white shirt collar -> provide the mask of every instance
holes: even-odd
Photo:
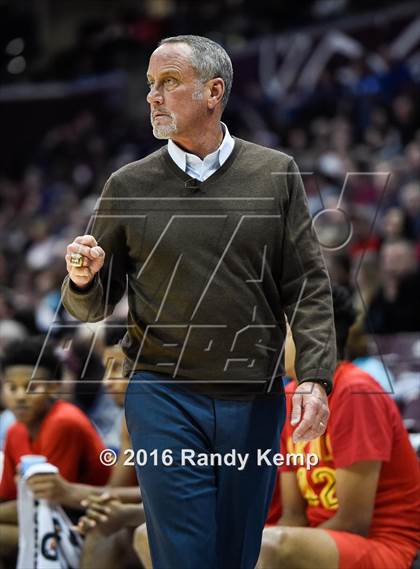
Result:
[[[171,157],[179,168],[185,172],[187,169],[187,165],[191,165],[192,167],[203,166],[210,168],[213,166],[221,167],[230,155],[234,147],[234,140],[230,134],[225,123],[221,122],[222,127],[224,132],[224,136],[221,144],[214,152],[208,155],[202,160],[196,155],[186,152],[170,139],[168,141],[168,152]]]

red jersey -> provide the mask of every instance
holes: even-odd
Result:
[[[315,527],[334,516],[339,506],[335,489],[335,468],[346,468],[357,462],[369,460],[382,462],[369,537],[392,540],[402,546],[418,548],[420,517],[420,475],[419,462],[411,445],[396,404],[372,377],[349,362],[343,362],[337,368],[334,375],[334,389],[329,399],[330,417],[326,433],[313,441],[294,444],[291,438],[293,430],[290,424],[290,416],[292,399],[291,394],[296,390],[296,381],[286,386],[287,400],[287,420],[281,437],[281,453],[316,453],[320,462],[309,470],[304,466],[283,465],[279,471],[296,471],[300,490],[307,503],[307,515],[309,526]]]
[[[12,425],[7,432],[4,450],[4,464],[2,477],[0,485],[0,500],[15,500],[17,493],[14,478],[16,469],[22,455],[29,454],[37,454],[46,456],[48,461],[59,469],[60,473],[67,481],[95,485],[101,485],[106,484],[110,473],[110,468],[100,463],[99,454],[104,449],[102,440],[85,414],[77,406],[62,400],[57,400],[44,418],[35,439],[31,440],[28,430],[25,424],[19,421]]]

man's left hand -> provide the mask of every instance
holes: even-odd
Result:
[[[293,443],[303,441],[307,442],[320,436],[325,432],[327,425],[329,416],[329,412],[327,395],[324,388],[320,384],[309,381],[298,385],[292,399],[292,404],[291,425],[298,427],[294,430],[293,437]]]

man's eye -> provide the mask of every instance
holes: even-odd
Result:
[[[170,86],[175,85],[176,81],[172,78],[168,78],[166,79],[165,80],[165,84]]]

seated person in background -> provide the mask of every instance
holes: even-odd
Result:
[[[287,332],[284,356],[284,368],[286,376],[282,379],[285,386],[293,380],[295,376],[294,359],[295,361],[295,349],[291,329],[287,322]],[[277,470],[275,486],[269,510],[265,524],[267,526],[276,525],[281,515],[282,510],[281,501],[280,474],[279,470]]]
[[[65,366],[67,383],[71,391],[71,401],[81,409],[88,417],[100,435],[106,448],[110,448],[119,452],[119,442],[123,410],[117,406],[106,390],[102,381],[105,371],[103,360],[103,342],[97,342],[92,334],[88,335],[86,331],[81,332],[80,327],[71,340],[71,348],[65,351]],[[96,381],[86,381],[86,379],[94,380]]]
[[[420,332],[420,273],[416,257],[415,245],[407,240],[400,239],[396,241],[383,244],[380,253],[381,286],[369,304],[366,322],[367,322],[368,332],[379,334],[389,334],[401,332]]]
[[[4,463],[0,486],[0,508],[0,558],[15,554],[18,541],[16,490],[15,476],[20,459],[24,454],[35,454],[44,455],[48,461],[59,469],[59,474],[32,476],[29,483],[36,497],[55,500],[64,506],[73,508],[79,506],[80,497],[73,496],[70,483],[81,483],[95,485],[102,485],[106,483],[110,473],[109,468],[101,464],[99,456],[103,448],[101,439],[85,415],[75,406],[58,398],[62,370],[60,362],[52,348],[48,346],[44,349],[39,366],[34,370],[45,341],[41,338],[33,338],[9,345],[5,350],[1,362],[1,372],[3,379],[4,398],[17,420],[8,430],[4,450]],[[27,391],[33,374],[35,381]]]
[[[354,320],[354,312],[348,292],[344,288],[334,287],[333,296],[339,362],[334,375],[334,390],[329,398],[330,418],[325,434],[309,442],[294,443],[291,410],[291,397],[296,387],[296,381],[286,386],[288,414],[282,436],[281,453],[315,453],[319,459],[318,464],[310,469],[300,465],[280,466],[282,513],[277,525],[265,528],[257,569],[409,569],[419,547],[420,503],[420,478],[419,465],[395,403],[369,375],[344,359],[344,349],[349,329]]]
[[[86,536],[79,569],[95,569],[99,566],[103,569],[135,569],[142,568],[132,546],[134,528],[144,522],[144,512],[134,467],[126,464],[131,456],[126,452],[131,446],[124,416],[121,422],[121,433],[120,454],[111,476],[109,487],[100,496],[95,492],[81,503],[86,509],[86,513],[79,521],[78,530]],[[111,320],[105,330],[103,361],[105,372],[103,380],[105,388],[118,406],[123,408],[128,379],[123,375],[123,364],[125,357],[119,343],[126,329]],[[124,492],[122,486],[128,486]]]
[[[350,329],[346,348],[348,358],[354,365],[363,370],[376,380],[382,386],[383,390],[391,396],[394,396],[395,384],[395,378],[392,372],[385,364],[383,360],[369,353],[369,339],[367,334],[363,328],[364,325],[362,317]]]

